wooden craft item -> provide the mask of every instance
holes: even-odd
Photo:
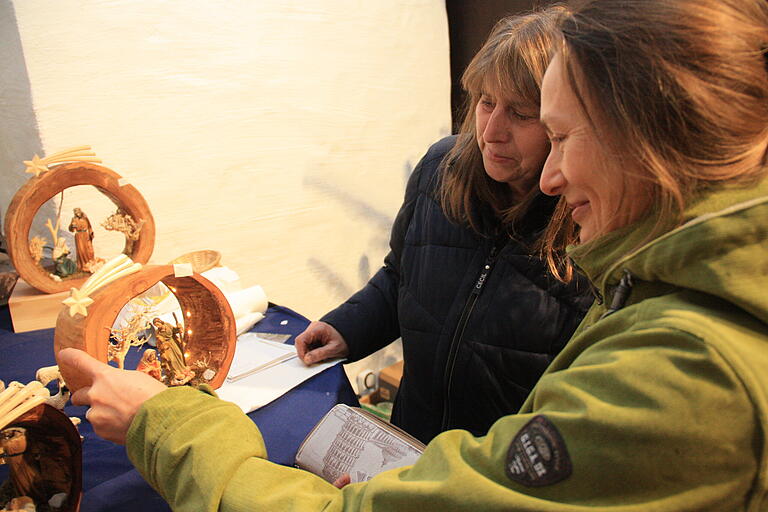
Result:
[[[27,445],[30,452],[28,460],[42,471],[38,476],[52,478],[56,475],[65,475],[69,483],[69,490],[62,506],[58,510],[62,512],[78,512],[82,496],[82,445],[79,434],[72,422],[64,413],[47,404],[40,404],[19,416],[8,424],[5,429],[19,427],[26,429],[28,438]],[[39,489],[42,485],[34,485]]]
[[[186,253],[168,262],[171,264],[190,263],[194,272],[198,273],[202,273],[210,269],[220,265],[221,257],[221,253],[218,251],[207,249]]]
[[[126,240],[125,253],[135,261],[142,264],[148,261],[154,248],[155,228],[154,221],[147,203],[136,188],[126,183],[120,175],[103,166],[88,162],[74,162],[52,166],[48,170],[30,178],[18,191],[13,198],[7,211],[5,219],[5,230],[9,255],[18,274],[31,286],[45,293],[55,293],[68,290],[73,287],[79,287],[88,277],[56,280],[36,262],[29,248],[29,232],[36,214],[41,207],[49,200],[66,189],[76,186],[87,185],[93,186],[134,219],[144,221],[137,241]]]
[[[46,329],[55,327],[58,314],[61,308],[61,303],[68,295],[69,290],[53,294],[43,293],[27,284],[23,279],[19,279],[14,288],[8,301],[8,305],[14,332],[19,333],[41,329]]]
[[[37,406],[44,403],[50,396],[48,389],[43,387],[39,381],[34,381],[25,386],[17,382],[11,382],[8,387],[0,395],[0,429],[4,428],[15,418]]]
[[[201,375],[210,369],[214,375],[201,381],[216,389],[223,383],[234,355],[236,336],[235,322],[230,306],[221,291],[203,276],[196,274],[186,277],[175,277],[173,265],[145,266],[136,273],[120,278],[89,295],[93,302],[87,305],[87,317],[78,312],[72,314],[72,307],[64,306],[58,316],[54,337],[54,349],[56,354],[64,348],[74,347],[85,351],[98,360],[104,362],[108,360],[110,329],[124,305],[159,282],[163,282],[176,297],[183,313],[186,359],[189,364],[198,361],[206,361],[206,368],[197,368],[192,364],[193,369]],[[64,378],[72,392],[89,384],[82,376],[64,374]]]

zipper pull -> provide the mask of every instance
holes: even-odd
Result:
[[[490,254],[486,259],[483,268],[479,277],[472,291],[472,294],[479,295],[484,285],[489,274],[493,263],[495,259],[498,248],[495,244],[491,250]]]
[[[487,261],[472,291],[472,294],[479,295],[486,280],[490,270],[490,265]]]
[[[625,307],[627,301],[631,293],[634,284],[633,282],[632,275],[629,271],[625,269],[619,283],[614,292],[611,305],[601,317],[602,319]]]

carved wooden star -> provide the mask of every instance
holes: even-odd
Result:
[[[26,173],[33,174],[37,177],[42,173],[49,171],[47,164],[39,156],[35,154],[31,161],[22,161],[27,166],[25,170]]]
[[[61,302],[65,305],[69,307],[69,313],[72,318],[79,312],[82,316],[88,316],[87,307],[95,301],[82,291],[72,287],[71,292],[71,296]]]

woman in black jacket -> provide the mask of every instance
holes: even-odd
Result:
[[[541,194],[537,185],[550,146],[538,118],[541,79],[554,51],[557,20],[564,10],[560,7],[500,20],[463,75],[463,85],[470,99],[460,135],[443,139],[431,147],[409,178],[404,201],[395,221],[384,265],[358,293],[306,329],[296,340],[297,353],[308,364],[334,357],[344,357],[353,362],[402,337],[405,369],[393,410],[392,422],[426,443],[442,431],[458,427],[482,436],[497,418],[516,412],[550,361],[566,343],[592,300],[588,288],[571,279],[567,284],[552,278],[537,248],[537,241],[554,208],[554,200]]]

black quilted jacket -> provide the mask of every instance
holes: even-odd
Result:
[[[382,267],[362,290],[322,318],[342,334],[350,346],[349,361],[359,360],[402,336],[404,356],[404,374],[394,407],[392,422],[426,443],[443,430],[461,428],[482,436],[497,418],[516,412],[550,361],[562,349],[593,300],[584,279],[565,287],[549,275],[543,262],[529,254],[529,248],[507,236],[483,236],[447,220],[437,200],[438,166],[456,139],[450,136],[433,145],[414,171],[407,186],[405,200],[393,225],[389,252]],[[544,227],[555,203],[543,194],[524,221],[518,236],[529,240]],[[495,225],[489,215],[485,215],[485,227]]]

